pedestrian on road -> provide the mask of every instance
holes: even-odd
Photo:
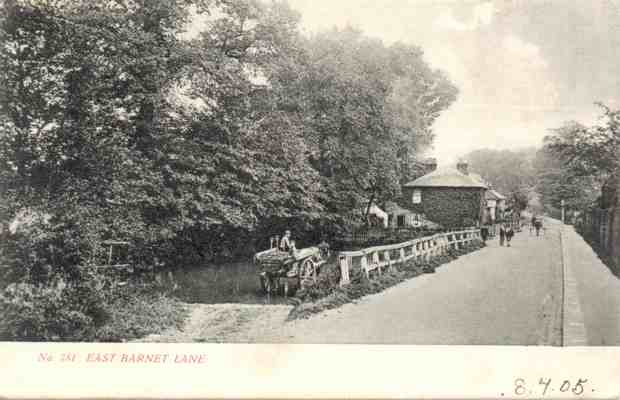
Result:
[[[506,231],[504,225],[502,224],[500,224],[499,232],[499,236],[500,246],[503,246],[504,244]]]
[[[489,235],[489,230],[487,226],[483,226],[481,229],[481,235],[484,243],[486,243],[487,240]]]
[[[505,235],[507,243],[507,247],[510,247],[511,245],[511,240],[514,235],[514,231],[512,227],[513,226],[508,225],[505,230]]]
[[[537,236],[539,236],[541,228],[542,228],[542,221],[541,219],[537,219],[535,223],[536,235]]]

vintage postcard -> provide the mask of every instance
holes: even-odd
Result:
[[[613,398],[620,396],[620,233],[620,0],[3,0],[0,6],[0,396],[28,398],[53,397],[168,398]]]

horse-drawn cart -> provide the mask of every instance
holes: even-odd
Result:
[[[267,294],[282,292],[286,296],[290,295],[294,289],[301,288],[310,281],[315,281],[320,271],[321,267],[326,261],[329,255],[329,248],[324,244],[312,247],[297,250],[295,249],[289,252],[279,250],[277,246],[277,241],[271,240],[271,248],[255,254],[254,259],[255,264],[259,266],[259,278],[262,290]]]

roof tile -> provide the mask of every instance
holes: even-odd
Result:
[[[474,188],[488,188],[485,184],[469,176],[462,173],[455,169],[440,169],[432,172],[404,185],[406,187],[451,187]]]

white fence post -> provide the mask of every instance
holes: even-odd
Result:
[[[341,256],[343,255],[339,256],[339,260],[341,275],[340,286],[346,285],[350,283],[350,276],[349,276],[351,261],[351,257],[347,256]]]
[[[340,285],[346,285],[350,283],[350,275],[353,265],[354,258],[359,261],[361,271],[366,278],[370,279],[370,271],[376,270],[381,275],[383,266],[390,269],[396,264],[405,262],[409,260],[420,261],[429,261],[434,257],[445,254],[451,249],[458,249],[480,238],[480,230],[473,228],[460,231],[450,231],[391,245],[377,246],[357,251],[348,251],[340,252],[338,257],[341,274]],[[395,253],[393,258],[391,252]]]
[[[361,266],[362,271],[366,278],[369,278],[368,264],[366,254],[364,254],[360,260]]]

